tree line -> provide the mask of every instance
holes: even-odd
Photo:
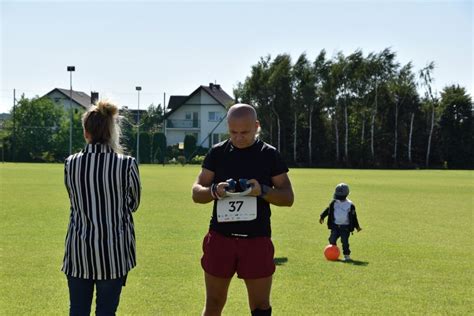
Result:
[[[253,104],[257,110],[262,129],[261,137],[278,148],[284,157],[294,165],[305,166],[349,167],[364,168],[412,168],[416,167],[473,168],[472,100],[464,88],[457,85],[446,86],[439,95],[433,88],[435,64],[431,62],[419,71],[415,71],[412,62],[402,65],[397,61],[395,52],[388,48],[380,52],[366,55],[360,50],[346,56],[341,51],[330,59],[323,49],[314,60],[309,60],[305,52],[293,63],[289,54],[262,57],[251,69],[250,75],[233,90],[238,102]]]
[[[415,71],[412,63],[402,65],[397,61],[395,52],[388,48],[380,52],[366,55],[360,50],[346,56],[341,52],[329,59],[323,49],[312,61],[303,52],[294,63],[288,54],[261,57],[256,64],[251,66],[250,73],[243,82],[239,82],[234,90],[235,99],[239,102],[249,103],[256,107],[262,129],[261,138],[277,147],[291,166],[372,168],[473,168],[473,106],[471,97],[464,88],[457,85],[446,86],[439,94],[433,88],[435,64],[431,62],[419,71]],[[47,98],[26,99],[23,95],[0,130],[3,159],[9,161],[63,161],[68,154],[69,144],[70,113]],[[184,141],[184,149],[174,146],[166,146],[166,138],[162,131],[164,110],[161,106],[151,104],[138,123],[130,112],[122,111],[122,128],[124,144],[128,154],[136,156],[136,142],[138,127],[140,131],[140,161],[147,163],[165,163],[169,161],[189,161],[196,155],[204,155],[207,150],[196,146],[196,139],[189,134]],[[73,115],[73,153],[84,147],[81,122],[81,112],[75,111]]]

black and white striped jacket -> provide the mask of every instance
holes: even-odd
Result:
[[[141,189],[139,173],[136,160],[132,157],[115,153],[110,146],[101,144],[88,144],[82,151],[68,157],[65,162],[65,183],[69,196],[71,205],[70,219],[65,244],[65,253],[62,270],[66,275],[86,279],[105,280],[119,278],[126,275],[136,264],[135,234],[132,214],[139,206]]]

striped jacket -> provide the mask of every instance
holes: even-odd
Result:
[[[141,188],[138,168],[136,160],[132,157],[115,153],[110,146],[101,144],[89,144],[81,152],[71,155],[66,159],[64,173],[66,186],[71,204],[69,224],[65,242],[65,252],[62,269],[66,275],[86,279],[104,280],[120,278],[125,275],[136,265],[135,236],[132,214],[139,207]]]

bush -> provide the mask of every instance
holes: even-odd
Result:
[[[203,161],[204,161],[205,157],[204,155],[196,155],[198,156],[194,156],[189,163],[191,164],[195,164],[202,165]]]
[[[191,135],[186,135],[184,139],[184,156],[188,158],[189,159],[191,159],[191,155],[195,152],[196,148],[196,145],[197,141],[195,137]]]
[[[185,156],[180,155],[180,156],[177,157],[177,160],[180,164],[184,166],[186,164],[186,160]]]

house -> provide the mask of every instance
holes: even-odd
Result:
[[[73,108],[76,112],[79,111],[83,112],[88,109],[90,105],[94,103],[98,100],[99,96],[98,92],[91,92],[91,96],[81,91],[70,90],[68,89],[55,88],[43,96],[49,98],[56,104],[62,106],[64,110],[69,111],[71,103]]]
[[[145,109],[139,109],[141,110],[135,109],[130,109],[126,106],[123,106],[119,111],[120,115],[125,117],[129,120],[131,124],[136,124],[148,115],[148,111]]]
[[[167,141],[167,145],[174,145],[183,142],[186,135],[192,135],[196,138],[198,146],[209,148],[213,145],[225,139],[228,135],[227,126],[225,119],[228,108],[235,103],[233,98],[224,91],[219,84],[214,84],[210,83],[209,86],[200,86],[188,96],[171,96],[168,103],[167,112],[164,116],[164,131]]]

